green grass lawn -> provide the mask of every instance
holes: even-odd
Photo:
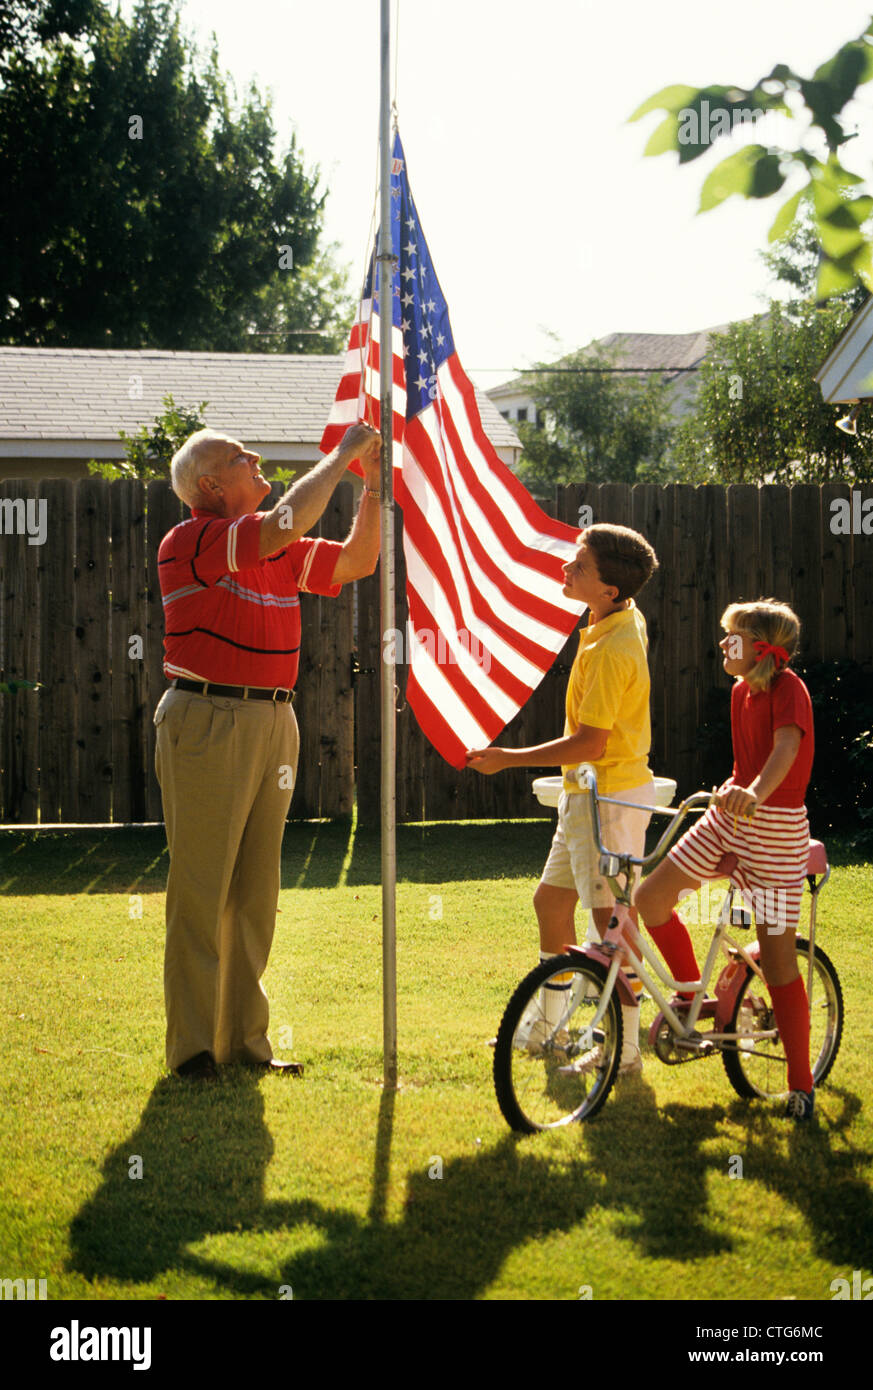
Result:
[[[290,1288],[295,1299],[577,1299],[588,1285],[593,1299],[831,1299],[830,1281],[873,1268],[872,1127],[873,1007],[871,866],[839,860],[820,902],[819,941],[840,971],[847,1015],[841,1053],[817,1100],[818,1124],[799,1131],[775,1108],[738,1099],[717,1058],[667,1069],[646,1049],[644,1076],[619,1083],[596,1119],[565,1132],[520,1139],[509,1132],[496,1106],[488,1047],[513,987],[538,959],[531,896],[547,852],[550,821],[401,827],[398,832],[398,994],[400,1089],[383,1094],[381,1047],[381,901],[378,835],[341,824],[294,824],[287,832],[277,935],[267,976],[275,1050],[305,1062],[305,1079],[259,1078],[232,1067],[217,1084],[199,1086],[167,1076],[163,1061],[162,947],[166,847],[160,830],[0,835],[0,907],[3,1070],[0,1087],[0,1277],[46,1278],[51,1299],[275,1299]]]

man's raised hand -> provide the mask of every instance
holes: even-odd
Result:
[[[359,461],[369,484],[375,470],[377,475],[380,468],[382,439],[378,431],[364,423],[358,423],[347,428],[339,446],[340,453],[349,457],[349,462]]]

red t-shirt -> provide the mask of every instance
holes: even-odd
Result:
[[[785,669],[774,678],[766,691],[755,692],[743,679],[735,681],[732,693],[731,716],[734,763],[731,781],[738,786],[747,787],[760,772],[772,752],[774,731],[780,727],[794,725],[800,728],[802,737],[796,758],[783,781],[763,803],[781,807],[799,807],[804,805],[814,757],[814,740],[812,706],[809,693],[803,681],[791,669]]]
[[[298,592],[303,591],[336,597],[342,586],[331,583],[341,543],[305,537],[266,557],[259,556],[260,529],[266,514],[258,512],[228,521],[206,510],[194,508],[191,518],[174,527],[160,543],[158,561],[165,622],[164,674],[170,679],[181,676],[228,685],[293,688],[297,678],[301,630]]]

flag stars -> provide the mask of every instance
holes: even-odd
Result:
[[[401,299],[401,302],[404,307],[408,307],[414,303],[413,297],[407,289]]]
[[[402,278],[408,281],[410,279],[414,278],[414,271],[407,266],[402,273]]]
[[[426,388],[427,382],[425,378],[420,373],[419,377],[415,383],[419,390],[422,391]]]
[[[407,255],[411,256],[417,254],[417,245],[409,242],[404,249]]]
[[[444,335],[440,333],[437,335],[436,342],[438,347],[442,347],[446,341]]]
[[[432,299],[428,301],[427,306],[428,313],[433,313],[437,307],[435,303]]]

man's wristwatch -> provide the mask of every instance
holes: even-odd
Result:
[[[364,491],[366,495],[376,500],[381,500],[382,496],[382,493],[380,489],[375,489],[365,486]]]

